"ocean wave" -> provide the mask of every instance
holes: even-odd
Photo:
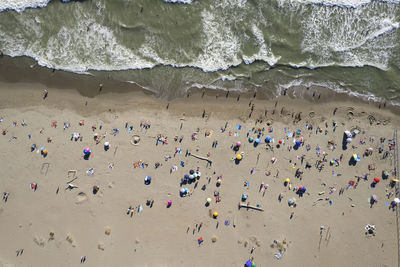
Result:
[[[164,2],[169,3],[185,4],[189,4],[193,3],[194,0],[163,0]]]
[[[50,1],[51,0],[1,0],[0,3],[0,11],[10,10],[14,10],[18,12],[21,12],[27,8],[41,8],[46,6]]]
[[[363,92],[359,92],[353,91],[349,89],[343,88],[347,86],[344,84],[338,84],[334,82],[329,81],[321,82],[316,82],[304,81],[301,79],[296,79],[284,84],[277,84],[276,89],[275,96],[277,97],[282,94],[282,90],[300,86],[305,87],[319,87],[326,88],[336,93],[344,94],[365,100],[365,101],[374,102],[380,103],[386,101],[385,99],[377,96],[370,92],[365,91]],[[400,106],[400,102],[390,101],[388,102],[394,106]]]
[[[245,64],[251,64],[255,61],[262,61],[267,62],[270,66],[274,66],[278,61],[281,57],[279,56],[275,56],[270,48],[271,47],[267,47],[264,37],[263,33],[254,23],[252,26],[252,32],[255,37],[257,46],[260,47],[259,52],[250,56],[243,56],[243,60]]]
[[[303,38],[301,45],[303,54],[308,54],[307,65],[327,66],[331,65],[346,66],[362,66],[369,65],[384,70],[388,70],[392,56],[395,51],[398,44],[396,33],[399,27],[399,22],[396,13],[396,9],[391,9],[386,7],[382,10],[382,4],[374,2],[373,6],[368,6],[368,8],[354,9],[346,9],[323,7],[317,7],[311,8],[302,20]]]
[[[374,2],[379,2],[391,4],[399,4],[400,0],[278,0],[282,6],[282,4],[298,4],[305,5],[309,4],[316,5],[320,5],[329,7],[333,7],[335,6],[345,8],[359,8]]]

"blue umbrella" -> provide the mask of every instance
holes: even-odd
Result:
[[[269,136],[268,135],[265,139],[266,142],[268,143],[272,141],[272,138]]]
[[[246,267],[251,267],[252,265],[252,263],[249,259],[245,264]]]
[[[260,143],[262,141],[259,139],[255,139],[256,144],[257,143]]]

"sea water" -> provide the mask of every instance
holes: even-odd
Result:
[[[272,95],[279,94],[281,90],[294,86],[317,86],[366,98],[370,100],[384,99],[400,104],[400,32],[400,0],[386,1],[357,0],[107,0],[68,1],[54,0],[0,0],[0,48],[4,54],[14,57],[25,56],[32,58],[40,65],[55,69],[88,74],[95,71],[106,71],[116,79],[136,84],[161,95],[178,95],[193,87],[235,91],[263,90]]]

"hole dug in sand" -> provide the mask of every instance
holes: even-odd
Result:
[[[76,246],[74,238],[72,235],[73,234],[67,234],[66,239],[74,248]]]
[[[99,242],[97,247],[99,248],[97,249],[104,251],[105,247],[104,243],[100,242]]]
[[[105,233],[106,235],[110,235],[111,233],[111,227],[107,226],[105,228]]]
[[[88,199],[87,195],[83,192],[79,192],[76,197],[76,199],[75,203],[77,204],[81,204],[87,201]]]

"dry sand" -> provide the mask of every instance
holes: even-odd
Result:
[[[43,85],[37,84],[13,84],[1,83],[0,88],[0,130],[7,129],[6,135],[0,135],[0,192],[10,192],[7,202],[0,202],[0,265],[11,266],[78,266],[82,256],[86,256],[85,266],[241,266],[252,257],[258,266],[395,266],[397,262],[396,214],[385,205],[395,197],[387,198],[387,193],[395,191],[389,185],[392,174],[372,189],[370,185],[374,177],[381,177],[382,170],[393,170],[393,150],[390,157],[383,160],[377,149],[384,144],[386,151],[394,130],[400,125],[398,117],[387,110],[379,110],[368,104],[345,102],[309,102],[282,97],[277,100],[254,100],[255,108],[250,119],[249,99],[236,100],[236,96],[224,97],[207,94],[202,98],[200,93],[184,98],[168,102],[136,92],[119,94],[105,93],[92,98],[83,97],[76,91],[49,88],[48,99],[42,100]],[[272,152],[263,141],[257,148],[247,141],[247,134],[252,127],[265,128],[265,134],[275,138]],[[202,174],[195,189],[195,183],[184,185],[193,193],[186,197],[179,197],[180,179],[191,170],[198,167]],[[285,138],[284,127],[289,131],[301,129],[305,144],[312,147],[307,153],[305,146],[288,151],[294,140]],[[362,131],[354,139],[353,144],[356,148],[343,151],[341,145],[343,131],[358,127]],[[264,212],[237,207],[243,193],[249,196],[250,205],[260,205]],[[238,165],[230,159],[236,155],[230,146],[238,141],[243,142],[239,152],[245,152],[245,157]],[[328,154],[321,173],[315,167],[316,160],[324,158],[315,154],[317,144]],[[367,173],[368,181],[361,180],[356,188],[345,189],[343,194],[339,195],[339,189],[347,187],[349,181]],[[186,150],[203,157],[209,152],[212,166],[208,166],[206,161],[185,155]],[[354,152],[361,156],[361,161],[355,166],[349,166],[348,161]],[[290,168],[291,161],[304,172],[301,180],[294,177],[295,171]],[[271,246],[276,239],[285,250],[281,259],[276,259],[277,245]],[[366,235],[364,228],[368,224],[377,225],[375,235]],[[342,153],[344,158],[339,167],[328,165],[331,158],[339,158]],[[168,145],[155,144],[158,133],[167,136]],[[127,208],[142,205],[143,211],[127,216]],[[71,182],[79,188],[65,190],[74,175],[68,170],[76,170],[77,179]],[[302,198],[292,189],[301,185],[308,189]],[[106,136],[97,146],[92,136],[95,132]],[[82,151],[86,147],[93,149],[89,160],[84,160]],[[73,132],[79,132],[83,137],[83,141],[70,141]],[[148,163],[148,167],[135,169],[133,163],[141,160]],[[363,151],[370,146],[375,150],[370,157],[362,157]],[[326,145],[330,138],[338,144],[333,152]],[[379,201],[371,208],[368,199],[374,193]],[[129,142],[134,134],[140,136],[139,145],[133,145]],[[47,158],[36,152],[43,145],[48,151]],[[269,185],[264,195],[258,191],[262,182]],[[288,207],[288,199],[296,197],[297,207]],[[140,128],[141,121],[152,123],[150,129]],[[292,190],[283,184],[286,177],[291,179]],[[221,202],[215,203],[214,191],[219,191]],[[144,185],[144,177],[152,176],[151,185]],[[286,139],[282,148],[275,148],[279,139]],[[217,220],[210,217],[210,210],[219,212]],[[125,121],[135,130],[129,134],[125,128]],[[328,135],[314,133],[319,125]],[[268,134],[266,122],[270,122],[274,132]],[[368,171],[368,164],[376,164],[376,171]],[[174,136],[184,137],[182,143],[174,142]],[[106,152],[103,145],[106,140],[112,144]],[[209,207],[204,206],[208,197],[214,199]],[[217,176],[222,176],[221,187],[216,186]],[[37,191],[30,189],[30,183],[38,183]],[[198,132],[198,141],[192,141],[191,134]],[[302,120],[294,123],[295,117],[300,111]],[[64,121],[72,124],[69,129],[63,130]],[[101,187],[96,195],[92,193],[94,185]],[[152,207],[146,206],[146,200],[155,200]],[[315,129],[308,131],[304,126],[311,123]],[[174,156],[175,148],[182,148],[182,153]],[[337,122],[338,128],[333,133],[332,121]],[[206,130],[213,130],[211,137],[205,137]],[[307,161],[312,165],[311,169],[303,169]],[[172,165],[178,166],[178,170],[169,173]],[[212,148],[212,143],[218,139],[218,148]],[[32,143],[37,145],[36,151],[30,152]],[[166,208],[167,200],[172,200],[172,207]],[[95,169],[93,176],[86,173],[91,168]],[[114,128],[119,128],[119,135],[112,134]],[[57,121],[57,128],[51,127],[52,121]],[[382,145],[379,140],[382,136],[387,140]],[[204,242],[199,246],[197,241],[201,236]],[[303,165],[298,158],[303,155],[305,159]],[[276,164],[271,163],[272,156],[277,158]],[[163,164],[155,170],[155,162]],[[360,138],[366,140],[365,144],[358,143]],[[368,140],[372,136],[376,137],[374,143]],[[284,197],[280,203],[278,196],[282,193]],[[227,124],[225,133],[219,130]],[[84,126],[78,126],[81,120],[85,121]],[[28,126],[20,126],[23,119]],[[180,166],[180,161],[185,161],[185,167]],[[249,181],[249,187],[244,186],[244,181]],[[24,254],[16,256],[21,248]],[[333,171],[342,176],[332,176]],[[335,106],[338,112],[332,115]],[[258,118],[263,121],[255,125]],[[98,128],[92,131],[92,124]],[[195,228],[202,224],[200,231]]]

